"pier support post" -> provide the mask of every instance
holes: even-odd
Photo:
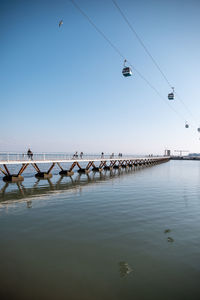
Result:
[[[77,165],[79,168],[78,173],[81,174],[88,174],[90,172],[89,168],[93,165],[93,161],[92,161],[90,162],[89,162],[87,166],[85,167],[87,168],[82,168],[78,162],[77,161]]]
[[[11,174],[13,175],[6,175],[3,177],[3,181],[5,182],[9,182],[14,183],[21,181],[24,181],[24,177],[20,175],[16,174]]]
[[[49,174],[45,172],[39,172],[35,174],[35,177],[38,179],[48,179],[52,178],[52,174],[50,172]]]
[[[119,162],[117,166],[116,163],[113,167],[113,169],[121,169],[121,164],[120,166]]]
[[[24,164],[21,168],[18,174],[10,174],[10,173],[6,165],[7,164],[4,164],[5,172],[1,167],[0,170],[5,176],[3,177],[3,181],[6,182],[17,183],[15,182],[23,181],[24,179],[23,175],[22,177],[21,175],[23,171],[27,166],[28,164],[24,166]]]
[[[112,168],[114,167],[110,166],[105,165],[104,168],[104,170],[108,170],[112,171],[114,169]]]
[[[104,170],[108,171],[106,170],[112,171],[113,169],[113,163],[114,162],[110,161],[110,165],[108,167],[105,161]]]
[[[34,163],[32,164],[35,169],[36,169],[37,173],[35,175],[36,178],[39,179],[47,179],[52,178],[52,174],[50,172],[53,168],[55,164],[56,163],[53,163],[49,170],[46,172],[41,172],[39,168],[36,163]]]
[[[60,168],[62,170],[58,173],[62,176],[70,176],[74,175],[74,172],[71,170],[73,169],[71,165],[71,168],[68,170],[64,170],[60,164],[61,163],[57,163],[57,164]]]
[[[102,172],[103,168],[102,170],[102,167],[98,166],[100,167],[96,167],[93,163],[93,166],[92,171],[95,172]]]

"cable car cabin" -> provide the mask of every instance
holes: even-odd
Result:
[[[122,71],[123,76],[126,77],[133,75],[132,74],[131,68],[129,67],[124,67]]]
[[[189,128],[189,125],[187,124],[185,124],[185,128]]]
[[[170,100],[174,100],[174,93],[169,93],[168,96],[169,101]]]

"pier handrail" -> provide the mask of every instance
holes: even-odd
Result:
[[[129,155],[124,155],[121,157],[117,155],[112,156],[112,154],[104,154],[103,156],[100,154],[83,154],[82,157],[79,153],[76,157],[74,153],[70,153],[46,152],[35,152],[37,153],[33,153],[33,160],[41,161],[64,160],[79,160],[81,159],[86,160],[91,159],[89,160],[96,159],[120,159],[139,158],[148,158],[152,157],[152,156],[138,155],[133,155],[127,154]],[[27,153],[17,152],[0,152],[0,162],[3,161],[11,162],[14,161],[23,161],[32,160],[28,157]],[[157,156],[153,156],[154,157],[159,157]]]

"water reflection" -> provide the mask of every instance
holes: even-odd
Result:
[[[123,261],[119,262],[119,269],[120,277],[125,277],[130,274],[133,270],[132,269],[127,262]]]
[[[32,208],[32,202],[33,201],[29,200],[27,202],[27,208]]]
[[[164,233],[168,233],[171,232],[171,229],[166,229],[165,228]]]
[[[171,237],[168,237],[167,240],[169,243],[173,243],[174,241],[175,240]]]
[[[67,190],[72,190],[72,191],[81,193],[82,188],[87,185],[93,184],[97,184],[102,181],[110,180],[123,175],[133,173],[137,168],[133,167],[128,169],[118,169],[110,171],[98,172],[92,172],[88,174],[82,174],[76,173],[72,176],[74,177],[68,176],[69,177],[57,175],[59,176],[57,181],[53,180],[58,177],[56,175],[53,179],[38,179],[34,182],[35,178],[31,178],[32,184],[26,187],[26,177],[24,182],[10,183],[5,183],[3,187],[1,188],[0,193],[0,203],[5,204],[12,203],[16,201],[26,201],[27,198],[34,197],[38,197],[42,195],[47,195],[51,193],[60,192]],[[31,208],[32,204],[31,200],[27,200],[27,207]]]

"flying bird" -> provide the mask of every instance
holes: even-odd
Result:
[[[60,20],[59,25],[60,28],[63,24],[63,20]]]

